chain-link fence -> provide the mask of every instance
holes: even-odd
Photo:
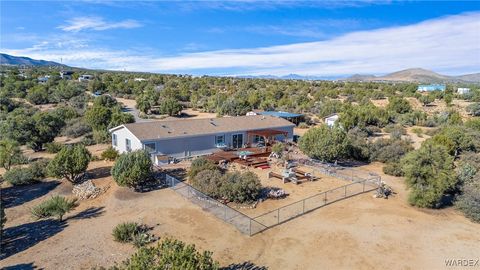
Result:
[[[189,185],[169,175],[166,175],[166,184],[176,192],[199,206],[204,210],[214,215],[225,222],[233,225],[241,232],[248,235],[253,235],[266,229],[267,227],[234,209],[212,198]]]

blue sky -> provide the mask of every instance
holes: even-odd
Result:
[[[216,1],[180,2],[89,1],[44,2],[36,1],[1,1],[1,52],[22,56],[55,61],[78,67],[168,73],[184,73],[198,75],[280,75],[295,74],[331,77],[355,74],[382,74],[407,68],[420,67],[451,75],[480,72],[480,2],[474,1],[461,2],[431,1],[412,2],[396,1],[250,1],[220,2]]]

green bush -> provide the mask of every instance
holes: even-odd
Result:
[[[112,161],[116,160],[119,155],[118,151],[111,146],[109,146],[106,150],[102,152],[101,157],[102,159]]]
[[[66,126],[61,133],[70,138],[76,138],[92,132],[92,128],[88,125],[85,123],[83,119],[74,119],[72,120],[68,121]]]
[[[16,186],[21,185],[26,185],[34,183],[38,181],[38,180],[32,172],[33,171],[29,168],[23,168],[17,167],[5,172],[4,176],[3,176],[5,180],[11,184]]]
[[[29,164],[29,168],[36,180],[37,179],[42,179],[46,177],[47,175],[47,167],[49,163],[49,159],[45,159],[43,158],[38,160],[37,160]]]
[[[471,182],[463,186],[461,194],[457,198],[455,202],[455,206],[474,222],[480,222],[480,174],[477,174],[476,178]]]
[[[63,144],[55,142],[51,142],[49,143],[45,143],[44,146],[47,152],[50,153],[57,153],[63,148]]]
[[[47,166],[48,174],[55,177],[64,178],[73,183],[77,181],[84,173],[88,166],[91,156],[90,152],[81,144],[71,145],[63,147],[62,149]]]
[[[122,270],[137,269],[151,269],[194,270],[215,270],[219,269],[219,264],[212,259],[212,253],[207,251],[201,253],[197,251],[194,245],[188,245],[178,240],[165,239],[155,247],[142,247],[128,259],[124,261],[120,264],[114,267],[114,269]]]
[[[384,139],[382,138],[377,140],[369,145],[370,151],[370,161],[378,161],[386,163],[389,162],[395,162],[399,161],[402,157],[413,149],[409,141],[404,140]]]
[[[416,206],[433,208],[441,206],[441,201],[444,195],[455,187],[458,180],[455,175],[453,169],[453,157],[449,155],[448,151],[445,147],[435,144],[430,139],[422,144],[420,149],[413,151],[406,155],[402,162],[402,169],[405,174],[406,185],[410,189],[409,200],[411,204]]]
[[[67,213],[74,209],[77,205],[76,199],[68,199],[59,195],[51,197],[49,200],[44,201],[38,205],[34,207],[31,211],[33,217],[37,219],[48,218],[53,216],[57,217],[59,221],[62,221],[63,216]]]
[[[152,175],[152,163],[150,155],[147,151],[142,150],[138,150],[133,152],[121,154],[117,159],[114,165],[111,170],[111,173],[114,179],[119,186],[135,187],[139,186],[143,182],[145,182],[151,179]]]
[[[342,128],[338,127],[330,128],[325,125],[321,125],[320,127],[311,128],[300,138],[299,145],[300,150],[311,158],[319,159],[323,161],[328,161],[330,162],[335,161],[346,156],[348,149],[349,142],[345,132]]]
[[[225,174],[223,178],[223,183],[220,188],[223,197],[231,201],[238,203],[250,203],[256,201],[260,193],[262,187],[257,175],[252,172],[239,173],[239,172]]]
[[[392,163],[387,163],[382,169],[385,174],[399,177],[404,175],[401,164],[398,162],[390,162]]]
[[[282,155],[284,148],[285,150],[285,145],[282,143],[275,143],[272,147],[271,151],[275,153],[280,156]]]
[[[140,247],[145,245],[153,241],[153,237],[148,233],[148,229],[145,225],[132,222],[126,222],[117,225],[114,229],[112,234],[114,237],[115,241],[126,243],[133,243],[136,247]]]
[[[216,164],[209,160],[203,157],[198,157],[192,161],[190,168],[187,173],[189,178],[189,179],[193,179],[200,172],[206,170],[217,170],[218,168]]]
[[[223,181],[222,174],[217,169],[211,170],[207,169],[199,172],[195,177],[190,180],[192,186],[204,193],[214,198],[222,198],[221,188]]]

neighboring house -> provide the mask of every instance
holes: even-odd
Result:
[[[462,95],[470,93],[470,88],[457,88],[457,93]]]
[[[297,124],[302,121],[302,120],[304,116],[301,114],[292,113],[281,111],[270,111],[256,110],[252,110],[254,111],[247,112],[246,116],[258,115],[271,116],[272,116],[285,119],[296,124]]]
[[[48,76],[38,77],[37,80],[38,82],[42,84],[43,84],[47,83],[50,77],[51,76],[46,75]]]
[[[423,92],[440,91],[445,91],[446,89],[446,85],[444,84],[431,84],[427,85],[419,85],[417,89],[417,91]]]
[[[191,119],[124,124],[109,130],[112,135],[112,146],[121,153],[144,149],[149,151],[155,164],[159,165],[173,158],[183,158],[210,154],[224,148],[237,149],[258,141],[258,134],[268,133],[273,135],[276,140],[292,141],[294,124],[282,118],[259,115],[255,116],[246,116],[205,119]]]
[[[72,79],[72,75],[75,73],[72,71],[60,71],[60,77],[63,79],[67,80],[71,80]]]
[[[148,79],[142,78],[134,78],[135,83],[136,82],[140,82],[145,81]]]
[[[94,76],[92,75],[81,75],[78,79],[79,82],[88,81],[93,80],[94,78]]]
[[[333,127],[338,120],[339,119],[339,115],[337,114],[332,114],[324,118],[325,122],[329,127]]]

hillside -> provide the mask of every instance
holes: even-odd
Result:
[[[412,82],[437,83],[457,82],[462,83],[480,83],[480,73],[476,73],[472,74],[457,76],[450,76],[444,75],[428,70],[420,68],[412,68],[391,73],[383,76],[363,75],[354,75],[344,80],[347,81],[379,81]]]
[[[2,53],[0,53],[0,64],[3,65],[16,65],[37,66],[66,66],[59,63],[51,61],[41,60],[32,59],[28,57],[19,57],[6,54]]]

